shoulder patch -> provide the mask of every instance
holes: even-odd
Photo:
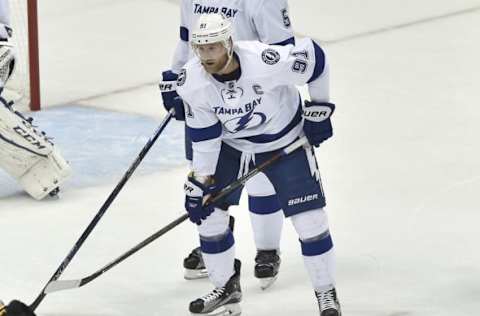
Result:
[[[262,53],[262,59],[265,63],[269,65],[273,65],[277,63],[280,59],[280,53],[277,51],[271,48],[266,48]]]
[[[177,82],[177,86],[181,86],[185,83],[186,79],[186,70],[184,67],[180,72],[178,76]]]

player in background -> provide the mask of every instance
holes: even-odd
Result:
[[[175,88],[186,105],[185,112],[186,122],[193,144],[192,170],[185,181],[185,206],[191,221],[197,224],[204,261],[211,281],[215,287],[213,291],[191,302],[189,308],[192,315],[241,315],[240,303],[242,296],[240,285],[240,274],[241,262],[235,258],[235,241],[228,223],[228,207],[239,203],[241,189],[231,193],[217,205],[204,206],[203,201],[211,194],[231,183],[250,169],[265,162],[278,151],[305,135],[311,146],[317,146],[333,135],[330,118],[336,106],[329,102],[329,68],[323,51],[318,44],[310,39],[297,40],[296,45],[273,46],[251,41],[233,41],[231,23],[221,15],[210,14],[201,16],[192,32],[191,41],[196,57],[189,61],[181,72]],[[325,200],[317,164],[312,147],[308,146],[297,150],[264,170],[264,188],[273,190],[286,217],[290,218],[298,235],[305,265],[311,280],[321,316],[341,316],[340,306],[335,289],[333,244],[325,210]],[[302,102],[296,85],[308,84],[311,101]]]
[[[0,167],[17,180],[27,193],[39,201],[48,195],[55,196],[58,192],[59,185],[65,181],[71,173],[70,167],[54,145],[51,138],[47,137],[45,133],[36,129],[32,124],[33,119],[25,116],[15,110],[13,101],[6,100],[2,95],[5,86],[14,72],[16,55],[14,47],[10,40],[13,31],[10,26],[10,9],[8,0],[0,0]]]
[[[242,0],[238,1],[224,0],[182,0],[181,8],[180,38],[173,59],[171,70],[163,72],[162,77],[163,83],[167,85],[178,78],[179,71],[193,55],[190,44],[192,29],[201,14],[221,13],[233,23],[234,32],[233,36],[235,40],[257,40],[267,44],[286,45],[295,43],[294,37],[288,13],[288,5],[287,0]],[[264,176],[260,175],[251,180],[247,187],[250,215],[257,251],[254,275],[260,279],[262,290],[271,285],[276,279],[280,263],[280,240],[283,223],[283,215],[273,190],[266,190],[263,184],[266,180]],[[196,248],[184,259],[185,278],[193,279],[207,276],[200,249]],[[163,101],[167,111],[171,108],[175,108],[177,120],[184,120],[184,112],[183,103],[175,91],[162,92]],[[186,158],[191,161],[191,142],[187,135],[186,146]],[[233,229],[233,217],[230,217],[230,223]]]

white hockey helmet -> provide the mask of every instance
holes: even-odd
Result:
[[[201,45],[222,42],[229,52],[230,55],[232,46],[230,40],[232,36],[233,32],[232,27],[232,23],[226,18],[222,14],[214,13],[209,14],[201,14],[192,33],[191,39],[191,43],[194,48],[197,45]]]

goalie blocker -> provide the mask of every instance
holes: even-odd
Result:
[[[13,109],[13,102],[8,102],[0,95],[0,167],[17,180],[27,193],[37,200],[41,200],[50,193],[54,193],[60,185],[68,178],[71,173],[71,168],[45,133],[37,130],[31,124],[32,120],[23,116],[23,115]]]

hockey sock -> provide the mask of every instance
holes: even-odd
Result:
[[[197,227],[200,235],[200,243],[203,259],[211,281],[216,287],[223,287],[234,273],[234,265],[235,251],[233,234],[228,225],[229,223],[229,217],[228,212],[216,208],[212,214]]]
[[[255,213],[251,211],[250,214],[252,228],[254,235],[255,242],[257,249],[264,250],[271,250],[280,248],[280,242],[283,225],[284,216],[283,211],[280,209],[273,213],[265,214],[261,214]]]
[[[334,273],[335,263],[332,238],[328,229],[328,222],[326,214],[322,208],[302,213],[292,216],[292,222],[300,238],[300,243],[305,265],[311,280],[314,289],[320,291],[325,289],[335,284]]]

